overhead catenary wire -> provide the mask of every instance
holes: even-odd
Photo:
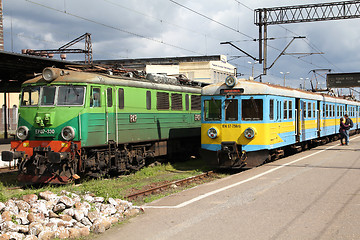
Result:
[[[206,16],[206,15],[194,10],[193,9],[179,3],[173,0],[168,0],[171,2],[194,13],[203,17],[224,27],[236,32],[242,35],[251,39],[255,39],[249,35],[238,30],[232,27],[218,21],[210,17]]]
[[[144,17],[150,18],[155,20],[163,24],[165,24],[176,27],[183,30],[188,31],[195,34],[201,35],[206,38],[210,38],[215,40],[218,41],[222,41],[219,39],[217,39],[213,37],[208,34],[202,33],[196,30],[185,27],[165,20],[161,18],[156,17],[140,11],[136,10],[113,1],[107,0],[102,0],[104,1],[115,6],[122,8],[140,15]]]
[[[103,23],[81,16],[71,13],[68,11],[63,11],[43,4],[29,0],[24,0],[26,1],[33,4],[52,10],[61,13],[86,21],[99,25],[116,30],[133,36],[149,40],[155,42],[165,45],[182,50],[196,54],[201,55],[206,55],[202,53],[201,53],[179,46],[153,38],[137,33],[133,32],[117,27],[113,26]]]
[[[304,39],[303,39],[309,46],[311,48],[318,52],[321,52],[321,50],[313,44],[311,44],[306,38]],[[275,25],[297,36],[299,36],[300,35],[291,30],[281,25]],[[234,0],[234,1],[248,9],[248,10],[253,11],[254,11],[254,9],[246,5],[238,0]],[[330,64],[334,67],[338,69],[341,69],[338,67],[329,60],[322,54],[319,55],[324,59]],[[295,56],[291,56],[298,59],[299,60],[312,65],[316,67],[321,68],[321,67],[313,63],[307,61],[303,59],[298,58]],[[268,47],[272,48],[278,51],[282,51],[280,49],[273,47],[272,46],[268,44]]]

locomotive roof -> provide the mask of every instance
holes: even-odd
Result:
[[[196,93],[201,93],[201,87],[196,86],[178,85],[174,85],[170,84],[153,82],[146,79],[140,79],[99,73],[82,72],[69,70],[63,70],[64,74],[58,77],[50,83],[51,84],[55,84],[59,83],[64,84],[80,83],[87,84],[98,84],[105,85],[124,86],[140,88],[156,89],[160,90],[171,91],[183,92]],[[41,85],[49,84],[49,82],[45,81],[42,75],[26,81],[22,85],[23,87],[34,84]]]
[[[251,80],[239,79],[236,84],[233,88],[229,87],[224,83],[218,83],[203,87],[202,92],[201,90],[202,95],[221,95],[221,89],[244,89],[243,95],[275,95],[279,96],[299,98],[324,101],[341,103],[346,104],[350,102],[357,104],[355,105],[360,105],[360,102],[352,101],[354,100],[349,100],[338,97],[332,96],[322,93],[317,93],[305,91],[303,90],[290,88],[276,85],[272,85],[267,83],[262,83]]]

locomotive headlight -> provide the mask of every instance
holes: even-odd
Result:
[[[61,132],[61,135],[64,140],[69,141],[73,139],[74,139],[75,135],[75,131],[71,126],[67,126],[63,128]]]
[[[232,75],[228,76],[225,80],[225,84],[229,87],[231,87],[231,88],[235,86],[236,82],[236,78],[233,76]]]
[[[42,73],[43,78],[45,81],[50,82],[54,80],[60,76],[61,74],[61,70],[57,68],[48,67],[44,69]]]
[[[251,139],[254,138],[255,134],[255,130],[254,129],[249,127],[250,128],[248,128],[244,131],[244,135],[247,139]]]
[[[207,133],[209,138],[214,139],[218,136],[218,130],[216,128],[212,127],[209,129],[208,129]]]
[[[20,126],[16,131],[16,135],[20,140],[24,140],[28,137],[29,129],[25,126]]]

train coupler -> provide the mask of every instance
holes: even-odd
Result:
[[[246,153],[245,151],[241,151],[241,146],[237,145],[237,143],[235,142],[222,142],[221,144],[221,148],[222,149],[217,152],[218,158],[218,163],[220,168],[241,168],[245,166],[246,164]]]

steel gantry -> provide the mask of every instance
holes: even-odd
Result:
[[[356,0],[352,1],[347,1],[326,3],[301,5],[280,7],[256,9],[254,11],[254,22],[259,28],[259,62],[263,64],[263,74],[266,75],[267,69],[267,26],[270,25],[283,24],[309,22],[335,20],[347,19],[360,18],[360,0]]]

